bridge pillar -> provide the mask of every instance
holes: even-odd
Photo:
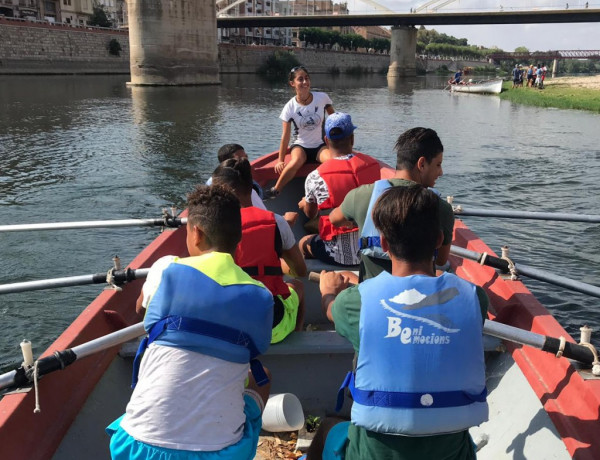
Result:
[[[131,85],[196,85],[220,83],[218,57],[215,0],[127,0],[129,23],[130,61]]]
[[[390,64],[387,77],[395,77],[416,76],[416,51],[417,29],[412,26],[394,26],[391,30],[391,35]]]

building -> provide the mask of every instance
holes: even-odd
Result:
[[[20,18],[21,19],[37,19],[39,12],[38,0],[0,0],[0,16]]]
[[[371,40],[375,38],[391,40],[391,32],[390,30],[380,26],[352,26],[352,32],[361,36],[366,39]]]
[[[331,0],[292,0],[284,2],[279,2],[289,4],[288,8],[292,15],[299,16],[324,15],[345,15],[350,14],[346,3],[335,3]],[[301,47],[303,44],[299,38],[299,32],[300,28],[296,27],[291,29],[291,40],[293,46]],[[326,30],[334,30],[344,34],[351,33],[351,27],[320,27]]]
[[[239,28],[219,29],[219,41],[226,42],[253,45],[263,45],[267,44],[274,45],[286,45],[286,37],[290,34],[281,28],[261,27],[255,28]],[[277,16],[282,15],[279,0],[217,0],[216,4],[217,10],[217,16]],[[287,8],[283,11],[287,14]]]
[[[61,0],[61,15],[63,23],[74,25],[86,25],[90,18],[93,12],[93,0]]]

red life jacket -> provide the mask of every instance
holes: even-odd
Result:
[[[380,166],[378,161],[367,155],[360,153],[354,153],[352,158],[348,160],[338,160],[334,159],[327,161],[318,167],[317,169],[328,187],[329,194],[329,198],[322,203],[318,205],[318,210],[323,211],[334,208],[340,205],[349,191],[359,186],[372,183],[380,179]],[[328,241],[340,234],[358,231],[357,227],[351,229],[347,228],[333,226],[330,221],[328,215],[321,215],[319,222],[319,235],[323,240]]]
[[[277,225],[274,213],[251,206],[241,209],[242,231],[242,238],[236,249],[234,260],[248,275],[264,284],[274,296],[279,295],[286,299],[290,294],[289,288],[283,279],[280,260],[281,242],[279,252],[276,248],[276,239]]]

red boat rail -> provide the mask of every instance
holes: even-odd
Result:
[[[531,347],[520,347],[509,342],[507,345],[517,363],[546,410],[562,438],[572,458],[596,460],[600,458],[600,380],[584,380],[569,360],[563,357],[557,358],[547,353]],[[548,336],[563,337],[568,341],[575,342],[548,311],[520,281],[503,280],[493,268],[482,266],[476,262],[451,256],[458,275],[484,288],[489,296],[491,305],[490,310],[496,317],[496,321]],[[457,219],[454,229],[454,244],[475,251],[492,255],[493,251],[463,223]]]
[[[51,458],[88,397],[117,354],[119,346],[75,362],[64,372],[55,372],[44,377],[39,386],[41,412],[34,415],[35,399],[34,392],[6,395],[0,401],[0,449],[3,459],[43,460]],[[97,297],[41,356],[47,356],[58,350],[64,350],[141,321],[142,317],[135,313],[135,303],[144,280],[138,280],[126,285],[122,292],[107,289]],[[187,255],[185,226],[173,231],[164,231],[134,259],[128,267],[135,269],[150,267],[155,260],[166,255]]]

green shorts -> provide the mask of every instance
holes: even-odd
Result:
[[[290,295],[284,300],[280,295],[276,296],[283,306],[283,316],[281,320],[272,330],[271,344],[280,342],[292,332],[295,330],[299,304],[299,299],[298,295],[293,288],[290,287]]]

